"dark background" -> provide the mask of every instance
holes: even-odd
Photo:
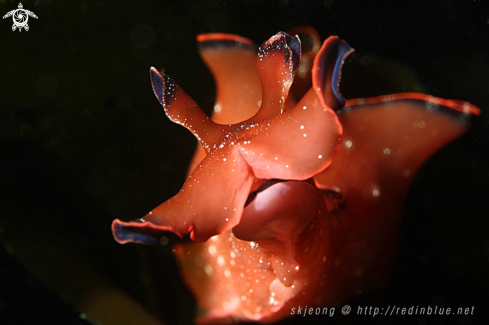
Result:
[[[407,198],[402,227],[402,247],[394,270],[384,287],[348,302],[356,312],[357,306],[411,306],[474,307],[474,316],[405,316],[399,317],[341,316],[338,309],[334,317],[310,317],[286,320],[283,324],[308,323],[486,324],[489,319],[487,308],[489,301],[489,193],[486,188],[489,178],[488,138],[489,134],[489,7],[486,1],[460,0],[404,1],[275,0],[250,1],[56,1],[23,1],[24,8],[33,11],[39,18],[29,18],[30,31],[11,31],[12,18],[0,20],[0,243],[0,324],[18,324],[44,321],[51,324],[88,323],[77,316],[82,312],[100,316],[91,319],[102,324],[123,324],[116,315],[123,316],[127,324],[151,324],[142,318],[130,319],[131,315],[151,314],[167,324],[189,324],[196,306],[177,273],[170,245],[154,247],[115,244],[109,226],[114,217],[126,220],[138,218],[179,191],[196,142],[190,133],[167,119],[153,94],[149,79],[149,66],[165,70],[209,113],[215,90],[211,76],[197,54],[194,36],[204,32],[223,32],[239,34],[260,43],[279,31],[286,31],[299,24],[315,27],[323,39],[336,33],[357,50],[345,63],[341,89],[346,99],[413,90],[425,92],[439,97],[466,100],[481,108],[483,114],[473,121],[473,128],[465,136],[441,150],[428,161],[416,177]],[[0,16],[17,7],[19,2],[0,0]],[[123,305],[120,296],[133,302]]]

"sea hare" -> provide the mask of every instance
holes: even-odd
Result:
[[[119,243],[133,242],[147,244],[157,243],[160,237],[171,231],[182,237],[188,233],[195,243],[176,244],[174,248],[184,279],[205,311],[197,321],[201,323],[240,321],[274,322],[290,315],[293,308],[337,305],[346,299],[382,284],[391,268],[396,254],[403,201],[413,176],[426,159],[441,147],[467,131],[470,116],[479,114],[478,108],[466,102],[442,99],[418,93],[402,93],[372,98],[345,100],[338,89],[344,58],[354,50],[337,36],[330,36],[321,46],[317,33],[312,28],[302,27],[287,33],[279,32],[260,46],[257,53],[253,42],[245,38],[227,34],[204,34],[198,36],[200,54],[214,75],[217,86],[217,96],[212,118],[208,117],[174,80],[151,67],[150,74],[154,92],[169,118],[192,132],[200,143],[185,183],[179,193],[154,209],[141,219],[128,222],[115,220],[112,225],[113,235]],[[302,54],[300,37],[295,34],[307,35],[313,44]]]

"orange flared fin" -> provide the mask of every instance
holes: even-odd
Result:
[[[418,93],[403,93],[372,98],[349,100],[344,108],[337,113],[344,130],[344,133],[339,150],[332,165],[321,174],[314,178],[317,182],[326,186],[339,188],[342,194],[348,198],[348,193],[353,184],[364,192],[370,192],[378,196],[389,193],[397,180],[410,180],[422,163],[441,147],[464,133],[468,127],[467,121],[471,116],[479,114],[479,109],[469,103],[442,99]]]
[[[323,44],[314,61],[314,64],[312,70],[312,81],[313,87],[323,107],[329,107],[336,111],[342,107],[343,107],[345,101],[339,90],[339,85],[341,77],[341,70],[344,60],[350,53],[354,51],[347,43],[336,36],[330,36]]]
[[[220,124],[234,124],[246,120],[255,114],[259,110],[262,94],[256,63],[256,46],[251,40],[236,35],[219,33],[212,34],[202,34],[197,37],[199,53],[214,77],[216,85],[216,99],[212,117],[213,121]]]
[[[338,145],[342,130],[336,115],[331,109],[326,109],[322,107],[314,91],[310,90],[302,100],[291,110],[287,111],[273,118],[254,125],[243,133],[243,141],[240,145],[241,154],[252,169],[255,176],[259,178],[270,179],[299,180],[305,180],[320,172],[330,164]]]
[[[279,32],[263,43],[258,52],[257,61],[258,69],[263,95],[261,108],[258,112],[252,119],[255,123],[275,116],[283,112],[288,94],[293,81],[295,72],[299,66],[301,53],[301,47],[299,37],[292,37],[283,32]]]
[[[345,107],[338,112],[338,117],[343,127],[343,135],[340,146],[330,167],[313,177],[319,189],[332,190],[340,194],[345,203],[337,210],[332,212],[339,222],[335,233],[342,241],[337,247],[339,271],[337,275],[331,274],[340,293],[345,298],[380,285],[392,267],[399,238],[399,228],[403,205],[411,180],[421,165],[436,151],[465,132],[468,127],[467,121],[470,114],[478,114],[478,109],[468,104],[460,105],[456,102],[443,100],[420,94],[397,94],[395,95],[347,101]],[[323,194],[327,203],[327,192]],[[444,102],[444,106],[434,104]],[[466,114],[462,111],[472,112]]]
[[[162,75],[153,67],[151,67],[150,74],[153,90],[158,100],[163,107],[166,114],[170,120],[188,129],[199,141],[202,146],[207,150],[214,144],[221,140],[227,128],[226,126],[220,126],[214,123],[201,109],[195,102],[173,79],[166,75]]]
[[[204,241],[213,236],[229,230],[239,223],[245,203],[247,199],[254,180],[251,171],[242,158],[240,158],[233,146],[212,152],[206,157],[187,179],[179,193],[154,209],[141,219],[146,223],[151,223],[150,229],[162,229],[170,231],[181,237],[190,232],[191,239],[195,241]],[[212,200],[203,194],[212,192]]]

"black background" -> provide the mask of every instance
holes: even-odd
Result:
[[[24,8],[34,12],[39,19],[29,18],[30,31],[12,32],[12,18],[0,20],[0,238],[3,248],[0,258],[0,324],[13,324],[46,321],[51,324],[84,323],[78,316],[93,293],[110,285],[125,292],[152,314],[167,324],[186,324],[192,319],[195,306],[190,294],[181,282],[169,246],[149,247],[115,244],[109,226],[114,217],[126,220],[138,218],[176,193],[182,184],[196,142],[189,132],[169,121],[152,93],[149,77],[150,65],[162,69],[180,84],[207,112],[211,111],[215,89],[212,78],[196,52],[195,35],[205,32],[224,32],[242,35],[260,43],[279,31],[286,31],[297,25],[309,25],[317,29],[323,39],[330,35],[339,35],[357,50],[345,63],[341,89],[346,99],[413,90],[419,90],[439,97],[466,100],[481,108],[483,114],[474,121],[471,131],[433,156],[419,172],[407,197],[402,227],[402,244],[396,267],[384,287],[348,302],[356,312],[357,306],[415,306],[474,307],[474,316],[405,316],[399,317],[341,316],[338,309],[334,317],[318,316],[285,320],[283,324],[310,323],[484,324],[488,322],[489,284],[489,193],[486,188],[489,178],[488,136],[489,74],[489,10],[486,1],[459,0],[405,1],[276,0],[248,1],[42,1],[23,1]],[[0,15],[17,8],[18,2],[0,1]],[[121,306],[106,304],[107,311],[120,311]]]

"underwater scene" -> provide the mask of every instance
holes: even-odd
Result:
[[[0,1],[0,239],[0,324],[257,324],[486,324],[489,320],[489,193],[485,187],[489,182],[489,10],[483,1],[442,0],[426,1],[245,0],[123,1]]]

